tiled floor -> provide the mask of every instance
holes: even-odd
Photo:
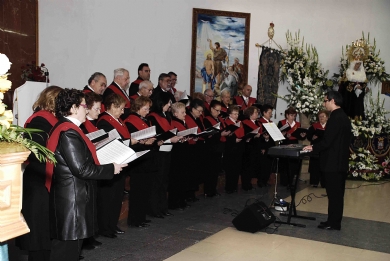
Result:
[[[162,219],[152,219],[151,226],[143,229],[127,227],[125,219],[120,221],[119,226],[127,232],[115,239],[99,238],[103,245],[95,250],[83,251],[84,260],[101,261],[111,261],[140,260],[144,261],[169,260],[199,260],[203,261],[214,260],[313,260],[390,260],[390,225],[388,201],[390,194],[390,183],[380,185],[364,186],[346,191],[345,210],[341,231],[325,231],[317,228],[318,222],[326,220],[327,198],[320,199],[313,197],[311,201],[298,206],[298,214],[316,217],[316,221],[292,218],[293,222],[304,224],[307,228],[302,228],[285,225],[280,226],[273,234],[267,234],[263,230],[254,234],[237,231],[232,224],[232,211],[239,212],[247,205],[259,200],[269,204],[273,197],[273,187],[261,188],[247,192],[240,191],[232,195],[223,194],[216,198],[200,198],[199,202],[193,203],[191,208],[184,211],[171,211],[175,216]],[[297,203],[304,196],[312,192],[318,196],[325,193],[324,189],[308,187],[306,183],[300,182],[297,198]],[[25,253],[15,248],[12,239],[9,243],[10,253],[10,261],[24,261],[28,259]],[[283,187],[278,187],[278,193],[280,197],[287,198],[289,191]],[[347,187],[357,186],[358,183],[348,181]],[[309,179],[308,175],[303,172],[302,179]],[[266,232],[272,232],[271,225]],[[276,211],[275,216],[280,217]],[[280,219],[286,220],[285,216]]]
[[[390,260],[390,254],[349,247],[303,239],[260,232],[253,234],[238,231],[234,228],[227,228],[222,231],[202,241],[165,260],[168,261],[195,261],[199,260],[206,261],[234,261],[239,260],[252,261],[283,261],[287,260],[292,261],[302,261],[309,260],[326,261],[333,260],[352,261],[375,260],[386,261]]]

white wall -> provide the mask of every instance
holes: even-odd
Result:
[[[262,43],[268,39],[267,30],[271,21],[276,25],[274,40],[284,48],[287,48],[285,37],[287,30],[294,32],[300,30],[305,42],[313,44],[318,50],[320,61],[331,74],[337,72],[341,54],[341,47],[361,37],[362,30],[377,40],[377,45],[381,50],[381,58],[386,61],[387,71],[390,72],[390,36],[389,32],[390,20],[390,0],[293,0],[200,0],[194,1],[174,0],[39,0],[39,60],[49,67],[51,80],[63,87],[83,88],[91,74],[96,71],[103,72],[111,82],[114,68],[125,67],[130,71],[131,81],[136,79],[138,65],[143,62],[148,62],[152,71],[151,79],[157,86],[157,77],[161,72],[175,71],[178,75],[178,89],[190,91],[190,80],[192,8],[200,8],[251,13],[251,20],[248,83],[253,87],[252,97],[256,96],[258,65],[258,49],[254,43]],[[286,107],[283,101],[279,99],[277,111],[278,119]],[[285,86],[280,85],[279,94],[286,94]],[[386,108],[390,110],[390,98],[386,97]],[[377,87],[372,89],[376,93]]]

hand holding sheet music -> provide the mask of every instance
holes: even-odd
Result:
[[[148,152],[149,152],[149,150],[138,152],[137,153],[129,147],[117,140],[115,140],[101,148],[97,150],[97,155],[98,159],[101,164],[108,164],[112,163],[123,164],[128,163],[134,160]]]

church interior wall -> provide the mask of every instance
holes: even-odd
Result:
[[[289,30],[296,33],[299,29],[306,43],[312,43],[317,49],[320,61],[330,75],[338,71],[342,47],[361,36],[363,31],[370,34],[371,43],[376,37],[377,47],[381,49],[381,58],[386,62],[387,72],[390,72],[390,35],[388,31],[390,23],[390,0],[326,0],[294,0],[242,0],[238,1],[228,0],[201,0],[193,1],[171,0],[83,0],[39,0],[39,62],[44,62],[50,71],[51,82],[62,87],[82,89],[93,72],[100,71],[106,75],[108,82],[112,81],[114,68],[125,67],[130,71],[131,82],[137,78],[137,66],[143,62],[148,63],[152,71],[151,80],[156,87],[158,75],[163,72],[173,71],[178,74],[177,89],[190,91],[191,36],[192,24],[192,8],[200,8],[251,13],[248,78],[248,82],[253,88],[252,96],[256,98],[259,50],[255,47],[255,43],[263,43],[268,39],[267,32],[270,22],[275,23],[275,33],[274,40],[284,48],[288,48],[284,34]],[[276,113],[278,120],[282,118],[281,113],[286,109],[286,103],[279,99]],[[286,85],[280,84],[279,95],[287,94]],[[386,97],[386,108],[390,110],[390,98]],[[377,93],[379,86],[371,86],[373,93]]]

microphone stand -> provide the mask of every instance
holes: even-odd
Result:
[[[45,83],[46,81],[46,89],[49,85],[49,72],[47,68],[43,66],[42,69],[45,69],[44,74],[46,79]]]
[[[277,183],[278,177],[278,169],[279,161],[279,157],[277,157],[276,160],[276,164],[275,181],[274,192],[274,196],[270,204],[269,203],[269,208],[270,208],[274,207],[274,203],[276,202],[280,202],[280,200],[277,194],[277,189],[278,181]],[[280,145],[281,141],[277,141],[278,145],[279,147]]]

